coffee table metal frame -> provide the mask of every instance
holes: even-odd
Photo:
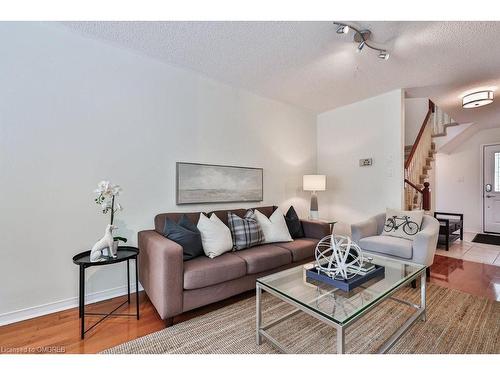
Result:
[[[369,306],[358,312],[342,323],[338,323],[330,319],[315,311],[311,308],[293,300],[283,293],[276,290],[261,283],[257,279],[256,286],[256,337],[257,345],[261,345],[263,337],[267,340],[280,351],[284,353],[289,353],[285,347],[268,333],[266,330],[301,312],[308,314],[331,326],[336,327],[337,354],[345,354],[345,330],[372,309],[384,301],[388,299],[410,306],[416,310],[410,317],[379,349],[379,353],[386,353],[402,336],[411,326],[417,319],[426,320],[426,268],[423,268],[384,295],[380,297]],[[296,309],[262,326],[262,318],[261,295],[263,290],[297,308]],[[420,294],[420,304],[418,305],[393,297],[394,293],[418,278],[419,276],[421,281]]]

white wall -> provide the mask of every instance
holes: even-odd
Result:
[[[404,103],[405,107],[405,145],[413,145],[414,143],[429,109],[429,100],[426,98],[405,98]]]
[[[385,211],[386,207],[403,207],[403,175],[404,106],[402,90],[395,90],[387,93],[323,113],[318,116],[317,142],[318,146],[318,172],[327,175],[327,191],[319,194],[320,215],[334,218],[346,224],[337,226],[338,231],[348,231],[348,224],[367,218],[375,214]],[[360,158],[373,158],[373,165],[369,167],[359,167]]]
[[[449,154],[440,153],[436,154],[436,185],[433,190],[436,195],[436,210],[439,211],[464,213],[464,230],[472,232],[482,232],[482,226],[481,208],[482,202],[481,194],[482,190],[481,181],[481,145],[493,143],[500,143],[500,127],[480,131],[475,134],[456,148]]]
[[[134,245],[137,231],[153,227],[153,215],[162,212],[249,206],[259,203],[175,207],[175,162],[182,161],[264,167],[264,204],[279,204],[286,209],[292,202],[303,216],[307,214],[309,196],[301,191],[301,175],[316,171],[316,117],[309,112],[224,85],[183,69],[172,67],[132,52],[77,35],[59,26],[39,23],[0,23],[0,44],[3,48],[0,63],[0,234],[1,241],[0,284],[0,322],[14,318],[8,312],[46,304],[39,313],[76,303],[78,271],[70,258],[76,253],[89,248],[102,234],[108,219],[93,202],[93,190],[99,180],[108,179],[124,188],[120,201],[125,209],[118,217],[119,234],[127,236]],[[88,293],[123,287],[126,282],[124,267],[120,266],[88,271]]]

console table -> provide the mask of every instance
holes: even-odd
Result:
[[[458,239],[463,240],[463,225],[464,215],[460,213],[434,212],[434,217],[438,220],[440,224],[439,237],[438,243],[444,245],[447,251],[449,250],[449,244]]]

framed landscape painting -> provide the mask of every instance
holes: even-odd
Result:
[[[187,204],[214,203],[243,202],[255,202],[263,200],[263,168],[255,168],[217,165],[177,162],[176,169],[176,200],[178,205]]]

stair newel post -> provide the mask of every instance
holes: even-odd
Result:
[[[431,195],[430,186],[429,182],[425,182],[422,191],[423,198],[423,202],[422,207],[423,205],[423,210],[428,211],[430,211],[431,207]]]

